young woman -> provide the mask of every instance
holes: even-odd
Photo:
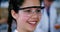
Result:
[[[36,26],[41,18],[41,9],[43,9],[43,7],[41,7],[41,1],[43,0],[10,0],[9,5],[8,11],[9,11],[8,23],[9,27],[8,28],[8,32],[11,32],[11,25],[13,18],[16,22],[17,26],[17,28],[15,32],[17,31],[18,32],[33,32],[35,30]]]

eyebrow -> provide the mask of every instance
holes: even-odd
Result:
[[[39,8],[44,9],[44,7],[40,6],[31,6],[29,7],[19,8],[19,10],[30,8]]]

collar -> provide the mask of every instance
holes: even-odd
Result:
[[[14,32],[18,32],[15,28]]]

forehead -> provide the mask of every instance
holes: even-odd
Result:
[[[26,7],[35,6],[40,6],[40,1],[38,0],[25,0],[22,6],[21,5],[22,8]]]

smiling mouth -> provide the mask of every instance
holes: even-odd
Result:
[[[36,26],[38,21],[27,21],[29,25],[30,24],[32,26]]]

